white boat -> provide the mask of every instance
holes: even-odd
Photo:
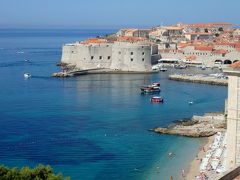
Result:
[[[24,76],[26,78],[30,78],[31,76],[31,74],[29,73],[25,73]]]
[[[160,71],[164,71],[162,72],[167,71],[167,68],[162,67],[158,70]]]
[[[204,70],[206,69],[206,66],[201,66],[201,69]]]
[[[191,105],[195,103],[193,101],[189,101],[190,106]]]

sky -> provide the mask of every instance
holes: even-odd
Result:
[[[102,29],[117,28],[146,28],[161,25],[171,25],[179,22],[190,23],[226,22],[232,23],[235,27],[239,27],[240,23],[240,15],[239,10],[240,4],[240,0],[0,0],[0,28],[87,28],[91,29],[98,28]]]

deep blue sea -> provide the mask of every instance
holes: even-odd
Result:
[[[160,126],[166,126],[177,120],[190,117],[194,115],[201,115],[208,112],[222,111],[227,93],[227,87],[171,81],[167,79],[168,75],[172,70],[155,74],[114,74],[86,75],[70,78],[53,78],[49,76],[53,73],[61,70],[54,64],[61,59],[61,46],[65,43],[69,43],[100,35],[115,32],[115,30],[34,30],[0,29],[0,139],[0,164],[12,167],[28,166],[33,167],[39,164],[51,165],[56,173],[62,172],[65,177],[69,176],[74,180],[146,180],[168,180],[171,175],[175,179],[179,178],[181,168],[185,168],[197,152],[199,147],[204,143],[204,139],[197,139],[175,136],[160,135],[149,132],[146,130]],[[149,84],[153,82],[160,82],[162,90],[161,95],[166,101],[162,104],[153,103],[149,102],[150,95],[141,95],[139,89],[141,85]],[[32,78],[24,79],[23,74],[27,72],[32,73]],[[176,155],[169,160],[167,152],[172,152]],[[191,72],[195,70],[178,70],[180,72]],[[192,100],[196,103],[190,106],[188,102]],[[25,63],[24,58],[31,61]],[[159,166],[160,172],[156,171]],[[196,70],[202,72],[207,71]]]

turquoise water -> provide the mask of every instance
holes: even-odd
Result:
[[[174,136],[160,135],[149,132],[146,130],[159,126],[167,126],[177,119],[188,118],[195,114],[200,115],[204,113],[223,110],[227,90],[226,87],[170,81],[166,78],[171,71],[154,74],[116,74],[86,75],[74,78],[60,79],[50,77],[51,73],[61,70],[54,65],[61,57],[61,44],[73,42],[96,36],[114,32],[114,30],[0,30],[0,81],[1,85],[0,92],[0,128],[0,163],[11,167],[34,166],[40,163],[52,166],[56,172],[62,172],[64,176],[69,176],[74,180],[89,179],[160,179],[167,180],[171,176],[178,179],[180,169],[186,166],[195,155],[198,149],[203,143],[204,139],[196,139]],[[162,90],[161,95],[165,100],[164,104],[150,103],[150,95],[141,95],[138,88],[144,84],[149,84],[157,81],[161,83]],[[31,73],[33,77],[29,79],[22,78],[25,72]],[[172,152],[176,155],[171,160],[167,156],[167,152]],[[191,99],[196,103],[191,106],[187,104]],[[26,57],[31,62],[23,62]],[[155,167],[160,167],[159,173]],[[191,69],[186,72],[197,71]]]

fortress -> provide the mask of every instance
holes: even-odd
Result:
[[[185,24],[181,23],[171,26],[161,26],[148,29],[121,29],[113,35],[99,38],[91,38],[84,41],[71,44],[67,44],[63,46],[61,64],[67,64],[67,67],[74,67],[74,70],[85,70],[98,69],[98,72],[110,72],[152,72],[152,65],[159,63],[175,64],[175,63],[195,66],[199,65],[202,66],[217,67],[226,66],[234,63],[240,60],[240,28],[233,28],[231,23],[222,23],[194,24]]]
[[[158,54],[158,47],[144,41],[143,42],[143,38],[135,37],[122,37],[115,41],[109,41],[105,39],[93,38],[81,42],[77,42],[73,44],[67,44],[63,46],[62,57],[61,62],[66,64],[71,65],[80,70],[97,69],[108,69],[109,71],[134,72],[152,72],[152,61],[159,59]]]

